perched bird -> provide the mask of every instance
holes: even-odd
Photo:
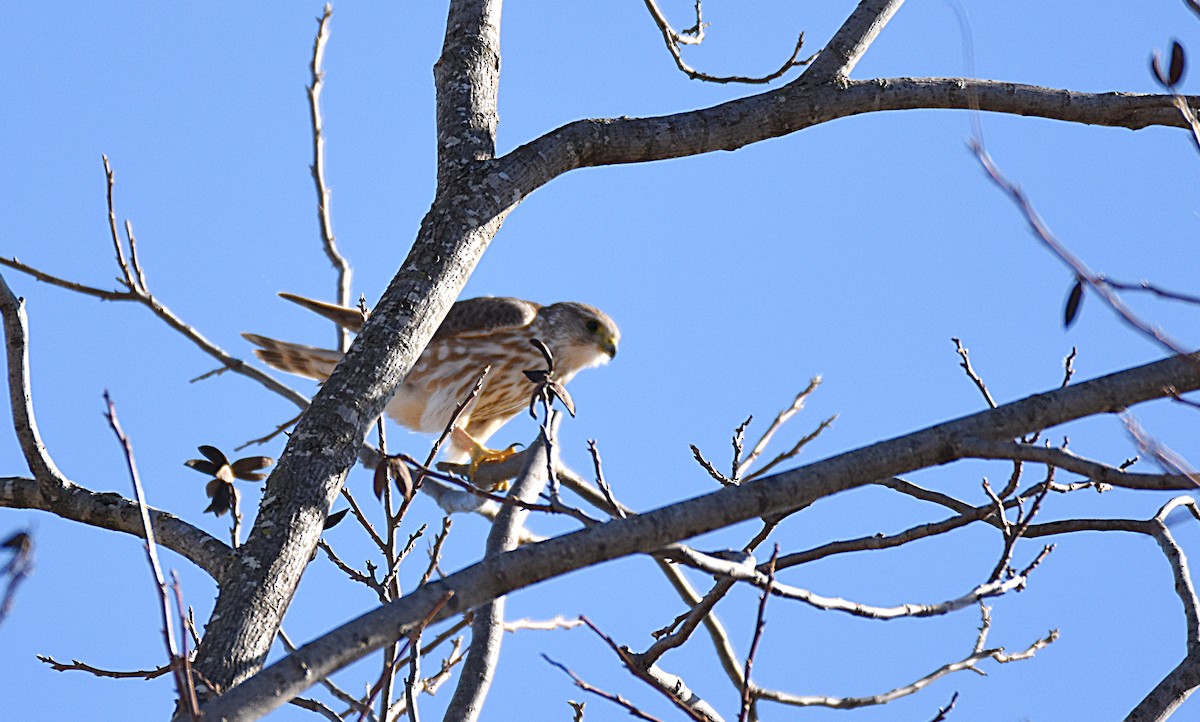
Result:
[[[489,460],[497,454],[481,446],[500,427],[529,406],[534,387],[523,372],[544,368],[547,362],[530,340],[539,339],[553,354],[555,379],[564,384],[582,369],[603,364],[616,355],[620,332],[611,318],[598,309],[582,303],[562,302],[544,306],[517,298],[485,297],[456,301],[384,411],[401,426],[420,432],[441,433],[486,366],[491,368],[478,395],[457,421],[458,431],[450,437],[451,460]],[[253,334],[242,335],[257,347],[256,355],[271,367],[320,380],[326,379],[342,356],[342,352],[285,342]],[[278,295],[316,312],[357,333],[366,319],[361,311],[285,293]]]

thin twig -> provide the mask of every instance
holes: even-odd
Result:
[[[124,278],[118,280],[127,287],[128,291],[109,291],[65,280],[34,268],[13,258],[0,258],[0,264],[29,275],[37,280],[80,293],[106,300],[135,302],[145,306],[170,327],[178,332],[226,368],[256,381],[269,390],[285,398],[303,409],[309,405],[307,397],[241,360],[232,356],[203,336],[199,331],[187,324],[151,294],[145,286],[137,283],[134,273],[125,259],[116,225],[116,217],[113,202],[113,174],[107,158],[103,156],[107,182],[107,195],[110,229],[117,255],[117,262]],[[143,277],[139,264],[138,277]]]
[[[776,543],[771,559],[768,564],[767,583],[762,593],[758,607],[754,632],[745,664],[741,694],[741,707],[739,715],[739,722],[747,722],[754,701],[751,693],[752,689],[751,674],[754,661],[765,626],[765,609],[775,581],[775,566],[778,559],[780,548]]]
[[[617,645],[615,641],[601,630],[584,615],[579,618],[613,650],[628,670],[664,696],[692,719],[698,722],[707,722],[706,717],[677,696],[678,691],[667,688],[638,663],[633,654],[626,648]]]
[[[315,183],[318,203],[318,216],[324,251],[337,273],[336,299],[338,305],[345,307],[350,305],[351,270],[348,262],[338,250],[333,232],[330,208],[330,193],[325,180],[325,163],[323,123],[320,107],[320,97],[324,84],[323,55],[329,36],[329,28],[332,11],[332,4],[325,4],[323,15],[320,19],[310,66],[312,83],[307,87],[313,140],[313,160],[311,171]],[[349,347],[349,331],[340,325],[335,324],[337,332],[337,348],[344,353]]]
[[[609,693],[586,682],[566,666],[554,660],[543,652],[542,657],[548,663],[564,672],[572,679],[576,687],[584,691],[598,696],[619,705],[635,717],[652,722],[662,722],[657,718],[649,715],[618,694]],[[581,717],[582,704],[577,709],[576,720]]]
[[[1035,236],[1049,250],[1073,271],[1074,275],[1085,283],[1128,325],[1172,353],[1189,358],[1189,350],[1162,330],[1144,320],[1132,311],[1115,292],[1113,287],[1105,282],[1103,277],[1091,271],[1083,261],[1058,240],[1037,212],[1023,190],[1004,176],[984,147],[981,139],[975,138],[970,141],[970,145],[980,163],[994,183],[1009,197],[1022,213]]]
[[[835,414],[820,422],[814,430],[800,439],[793,447],[777,456],[765,465],[744,478],[745,482],[752,481],[765,475],[780,464],[798,455],[807,444],[814,440],[824,431],[829,428],[839,415]]]
[[[199,705],[191,668],[191,655],[187,646],[188,634],[181,634],[181,647],[179,656],[185,682],[184,697],[188,710],[198,710]],[[172,589],[181,626],[184,630],[189,629],[189,616],[184,604],[182,588],[177,571],[171,570]]]
[[[286,431],[290,427],[297,423],[303,414],[303,410],[301,412],[279,425],[271,432],[261,437],[247,441],[239,446],[235,447],[234,451],[240,451],[252,445],[259,445],[264,444],[270,441]],[[226,369],[221,369],[218,371],[223,371]]]
[[[1065,388],[1069,384],[1075,373],[1074,365],[1074,361],[1077,355],[1077,348],[1073,346],[1070,353],[1064,359],[1063,363],[1064,373],[1064,377],[1060,388]],[[947,707],[947,712],[953,705],[953,700],[949,707]]]
[[[35,657],[40,661],[49,665],[55,672],[80,671],[99,677],[119,679],[155,679],[173,670],[170,664],[150,670],[117,671],[98,668],[75,659],[68,663],[60,662],[49,656],[40,654]]]
[[[743,476],[760,456],[776,432],[789,420],[803,408],[806,400],[819,386],[822,382],[822,377],[818,375],[811,378],[806,388],[799,392],[789,406],[778,413],[773,421],[738,467],[736,476]]]
[[[610,513],[620,518],[627,518],[628,514],[621,505],[617,503],[603,474],[602,463],[596,440],[588,439],[588,447],[593,463],[597,485],[608,504]]]
[[[693,453],[694,458],[709,475],[716,481],[724,486],[737,486],[736,482],[730,479],[720,472],[705,458],[700,450],[695,444],[689,445]]]
[[[191,682],[185,676],[175,641],[167,586],[158,557],[157,544],[144,493],[134,458],[132,445],[119,424],[114,404],[109,394],[105,391],[106,417],[122,448],[141,516],[145,538],[145,548],[159,600],[163,635],[170,665],[174,673],[178,695],[182,704],[190,704],[195,698],[186,694]],[[194,721],[199,718],[198,705],[192,704],[186,708]]]
[[[138,292],[139,288],[136,284],[130,270],[119,235],[113,199],[114,185],[114,174],[106,154],[101,154],[106,177],[108,220],[118,266],[124,276],[124,283],[131,292]],[[140,291],[144,292],[146,288],[142,287]]]
[[[990,658],[1001,664],[1031,658],[1033,654],[1057,640],[1058,632],[1052,631],[1046,636],[1036,641],[1025,650],[1015,654],[1006,654],[1003,648],[996,648],[979,650],[958,661],[946,664],[915,681],[880,694],[863,697],[800,696],[774,690],[756,689],[756,698],[796,706],[819,706],[840,709],[850,709],[885,704],[897,699],[914,693],[928,686],[933,682],[951,673],[966,670],[977,671],[976,664]]]
[[[744,435],[746,429],[752,421],[753,416],[751,415],[741,424],[735,429],[732,440],[733,454],[731,466],[730,480],[737,484],[739,480],[741,465],[741,459],[744,446]]]
[[[970,379],[977,387],[984,397],[989,407],[993,409],[997,408],[997,405],[983,381],[974,370],[970,362],[968,351],[962,344],[959,338],[956,337],[951,339],[955,345],[956,351],[962,360],[960,364]]]
[[[752,84],[766,84],[782,76],[794,67],[807,65],[816,55],[800,61],[799,56],[804,40],[804,33],[801,32],[793,51],[787,60],[776,70],[764,76],[715,76],[695,70],[682,59],[680,44],[695,45],[701,43],[704,38],[704,28],[708,25],[702,21],[700,0],[696,0],[695,8],[696,16],[696,27],[679,32],[675,31],[661,11],[654,0],[644,0],[645,4],[662,35],[665,43],[678,69],[692,79],[721,84],[733,83]]]

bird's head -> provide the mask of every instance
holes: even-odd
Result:
[[[573,302],[561,302],[544,307],[539,313],[539,317],[544,315],[546,326],[550,331],[546,342],[555,357],[556,369],[562,374],[573,374],[581,369],[606,363],[616,355],[620,333],[614,321],[605,313],[590,305]]]

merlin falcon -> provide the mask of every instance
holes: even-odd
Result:
[[[452,461],[489,453],[480,445],[512,418],[528,407],[533,387],[523,371],[544,368],[546,360],[530,340],[539,339],[553,353],[555,376],[564,385],[581,370],[606,363],[616,355],[620,332],[611,318],[595,307],[577,302],[560,302],[545,306],[525,300],[503,297],[479,297],[454,303],[437,331],[385,408],[387,415],[401,425],[417,432],[440,433],[445,429],[458,405],[465,399],[485,366],[491,368],[479,393],[457,422],[457,428],[464,432],[450,436]],[[260,348],[254,350],[259,359],[276,369],[324,381],[343,356],[340,351],[295,344],[248,333],[242,336]],[[285,293],[278,295],[331,319],[351,331],[360,331],[365,319],[361,311]]]

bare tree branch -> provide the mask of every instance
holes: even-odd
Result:
[[[1172,536],[1166,524],[1166,518],[1172,509],[1183,506],[1189,510],[1193,517],[1200,518],[1200,511],[1192,498],[1176,498],[1163,507],[1153,520],[1152,534],[1171,566],[1177,594],[1182,602],[1187,626],[1187,652],[1185,657],[1125,718],[1126,722],[1141,722],[1166,720],[1200,685],[1200,602],[1190,575],[1185,555]]]
[[[460,673],[459,684],[444,716],[446,722],[473,722],[480,715],[498,660],[504,626],[505,599],[497,597],[474,610],[474,620],[471,626],[472,638],[466,662]],[[555,450],[553,442],[561,415],[554,412],[533,446],[524,471],[515,481],[508,497],[518,501],[535,500],[547,484],[549,469],[553,468]],[[492,525],[485,548],[484,559],[493,558],[518,546],[524,521],[529,511],[515,504],[504,504]]]
[[[697,45],[703,42],[705,29],[708,23],[703,23],[700,0],[695,3],[696,22],[695,27],[681,31],[675,31],[654,0],[643,0],[663,38],[666,46],[679,70],[692,79],[721,84],[733,83],[756,84],[766,84],[786,74],[791,68],[807,64],[811,59],[800,60],[799,55],[803,46],[804,34],[800,34],[792,54],[777,70],[763,76],[716,76],[698,71],[684,61],[681,52],[680,45]]]
[[[903,0],[862,0],[856,8],[813,61],[801,77],[801,81],[812,83],[838,81],[847,78],[871,44],[903,3]]]
[[[0,477],[0,507],[43,510],[63,518],[92,526],[142,537],[142,525],[139,506],[135,502],[115,493],[97,493],[73,484],[53,500],[46,497],[35,480],[27,477]],[[219,582],[223,579],[227,565],[234,556],[230,547],[214,537],[167,512],[149,509],[152,524],[160,545],[174,551],[197,565]]]
[[[564,672],[572,679],[577,688],[608,700],[622,707],[633,716],[651,722],[661,722],[658,718],[649,715],[618,694],[612,694],[593,686],[585,681],[564,665],[543,654],[542,656],[548,663]],[[576,719],[580,718],[582,714],[577,714]]]
[[[962,456],[985,459],[1011,459],[1048,464],[1085,477],[1097,482],[1123,488],[1159,490],[1187,490],[1196,488],[1196,484],[1189,476],[1182,474],[1148,474],[1127,472],[1115,467],[1080,457],[1065,449],[1027,444],[1012,441],[990,440],[971,437],[961,437],[955,441]]]
[[[16,297],[0,274],[0,315],[4,321],[8,375],[8,385],[14,429],[31,473],[38,479],[41,493],[51,502],[56,501],[74,485],[60,472],[43,444],[33,411],[29,368],[28,323],[23,300]]]
[[[918,691],[944,676],[963,670],[975,670],[978,663],[990,658],[1001,663],[1023,660],[1057,640],[1059,634],[1055,631],[1036,641],[1022,652],[1010,655],[1005,653],[1002,647],[976,651],[959,661],[947,664],[913,682],[880,694],[863,697],[802,696],[774,690],[756,689],[756,698],[794,706],[819,706],[840,709],[850,709],[885,704]]]
[[[8,384],[15,430],[34,479],[19,477],[0,477],[0,506],[44,510],[65,518],[100,527],[140,536],[144,535],[140,506],[116,493],[99,494],[78,486],[61,474],[43,445],[33,411],[28,362],[28,333],[23,301],[16,298],[0,275],[0,315],[4,319],[8,372]],[[151,526],[163,545],[193,561],[220,582],[231,552],[229,547],[206,533],[165,512],[150,510]]]
[[[311,171],[316,188],[318,203],[318,216],[324,251],[337,273],[336,302],[343,307],[350,307],[350,286],[351,272],[349,264],[338,250],[333,232],[330,208],[330,193],[325,180],[324,126],[320,108],[320,98],[324,85],[323,59],[325,47],[329,37],[329,26],[333,7],[327,3],[319,23],[318,31],[314,43],[312,59],[310,64],[311,82],[307,89],[313,138],[313,160]],[[349,330],[335,323],[337,331],[337,349],[344,352],[349,348]]]
[[[519,548],[471,566],[335,629],[206,705],[206,713],[250,720],[304,689],[313,677],[325,674],[387,643],[390,634],[412,627],[446,589],[456,593],[442,615],[457,613],[512,591],[597,562],[646,551],[743,520],[797,508],[834,493],[958,458],[953,440],[964,435],[1004,440],[1094,414],[1120,410],[1146,400],[1163,397],[1168,381],[1183,393],[1200,387],[1200,372],[1190,358],[1172,358],[1041,394],[788,471],[743,486],[726,488],[683,502]],[[1034,524],[1025,536],[1033,536],[1040,526]]]
[[[147,307],[171,328],[177,331],[207,354],[221,362],[220,369],[198,378],[230,370],[254,380],[273,392],[294,403],[302,409],[309,403],[306,397],[263,372],[230,355],[176,315],[149,292],[136,250],[131,227],[127,225],[134,264],[131,268],[125,257],[117,229],[113,198],[113,186],[114,176],[106,156],[103,156],[107,183],[107,200],[111,234],[116,249],[117,263],[124,277],[128,291],[108,291],[68,281],[36,269],[13,258],[0,258],[0,264],[29,275],[40,281],[104,300],[136,302]],[[6,287],[0,294],[12,294]]]
[[[832,120],[870,112],[919,109],[970,109],[1061,120],[1068,122],[1137,129],[1153,126],[1184,127],[1170,95],[1118,93],[1086,93],[1000,81],[959,78],[893,78],[814,85],[805,81],[820,62],[819,57],[800,79],[778,89],[702,109],[658,117],[579,120],[560,127],[516,149],[495,163],[494,177],[507,176],[515,197],[522,198],[561,174],[580,168],[678,158],[721,150],[734,150],[756,142],[780,137]],[[1187,101],[1200,105],[1200,98],[1190,97]]]
[[[114,404],[106,391],[105,393],[106,411],[105,415],[122,448],[124,457],[141,514],[142,529],[145,540],[145,548],[159,600],[163,635],[170,667],[174,675],[179,704],[192,720],[199,719],[193,682],[176,645],[168,588],[159,560],[157,545],[151,520],[134,457],[131,443],[119,423]]]

